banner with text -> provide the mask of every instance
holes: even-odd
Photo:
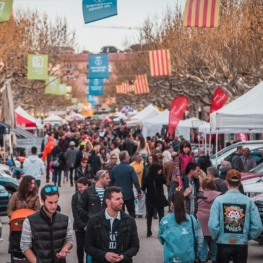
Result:
[[[88,63],[89,73],[89,79],[108,79],[109,77],[109,64],[108,55],[106,54],[100,54],[96,55],[89,55]]]
[[[5,22],[9,21],[10,17],[12,11],[13,1],[3,2],[5,1],[0,1],[0,24],[1,22]]]
[[[104,95],[104,84],[103,79],[90,79],[89,82],[89,95]]]
[[[88,103],[89,102],[90,103],[92,107],[96,107],[96,106],[98,103],[97,98],[95,96],[91,95],[87,95],[86,99]]]
[[[60,81],[60,77],[56,76],[48,76],[48,79],[46,81],[45,94],[56,94],[58,89],[59,89]]]
[[[85,24],[104,19],[113,16],[117,15],[117,0],[83,0],[82,3],[82,8],[84,20]]]
[[[60,83],[59,88],[57,91],[56,95],[66,95],[67,93],[66,88],[66,84],[61,84]]]
[[[31,80],[44,80],[48,79],[48,55],[37,55],[29,54],[28,57],[28,79]]]
[[[227,94],[222,88],[218,87],[215,91],[213,95],[212,100],[210,111],[210,113],[211,113],[218,110],[222,108],[227,101],[228,100],[228,96]]]
[[[180,121],[184,115],[189,105],[189,101],[187,97],[183,96],[177,96],[179,97],[175,98],[173,102],[171,103],[169,117],[169,121],[168,125],[167,136],[169,136],[169,138],[173,138],[174,133]]]

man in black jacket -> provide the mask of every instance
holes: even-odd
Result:
[[[205,149],[203,148],[199,148],[198,153],[198,158],[197,162],[200,168],[200,169],[204,171],[205,174],[207,169],[207,168],[211,166],[212,164],[210,160],[209,156],[205,155]]]
[[[84,222],[88,223],[90,217],[95,214],[106,208],[106,205],[104,199],[104,193],[105,189],[109,184],[110,181],[108,172],[105,170],[100,170],[96,173],[95,180],[96,180],[96,184],[88,188],[84,191],[79,199],[77,209],[78,207],[78,213],[80,217]]]
[[[117,262],[123,262],[132,263],[132,258],[139,252],[139,241],[136,224],[134,218],[133,218],[122,211],[123,200],[121,188],[115,186],[106,188],[104,195],[107,206],[107,208],[99,213],[91,217],[88,223],[85,240],[85,252],[92,257],[92,263],[103,263],[108,262],[112,263]]]

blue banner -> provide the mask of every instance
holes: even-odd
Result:
[[[95,96],[91,95],[87,95],[86,99],[88,103],[89,102],[92,106],[93,107],[94,107],[98,104],[96,99]]]
[[[82,7],[84,20],[85,24],[106,18],[117,15],[117,0],[83,0],[82,3]]]
[[[96,55],[89,55],[88,61],[89,75],[89,79],[105,79],[109,78],[109,66],[108,55],[106,54],[100,54]]]
[[[89,79],[89,95],[104,95],[104,84],[103,79]]]

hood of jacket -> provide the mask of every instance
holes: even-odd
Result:
[[[39,159],[38,156],[33,155],[27,158],[32,162],[35,162]]]
[[[218,192],[214,190],[204,190],[204,196],[205,196],[208,198],[203,200],[208,203],[212,203],[215,199],[217,197],[222,194],[220,193],[222,192]]]

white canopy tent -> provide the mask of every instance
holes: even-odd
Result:
[[[56,124],[60,125],[66,123],[66,121],[57,115],[53,114],[51,114],[51,115],[43,120],[44,125],[45,123]]]
[[[140,125],[144,122],[143,121],[156,116],[160,113],[152,104],[149,104],[148,106],[141,111],[137,113],[137,114],[132,117],[131,117],[130,121],[127,121],[127,126],[131,126]]]
[[[263,131],[263,109],[262,105],[263,91],[263,81],[243,95],[219,110],[214,112],[210,114],[211,130],[219,133],[223,133],[222,129],[223,130],[230,130],[233,132],[241,132],[258,133]]]

